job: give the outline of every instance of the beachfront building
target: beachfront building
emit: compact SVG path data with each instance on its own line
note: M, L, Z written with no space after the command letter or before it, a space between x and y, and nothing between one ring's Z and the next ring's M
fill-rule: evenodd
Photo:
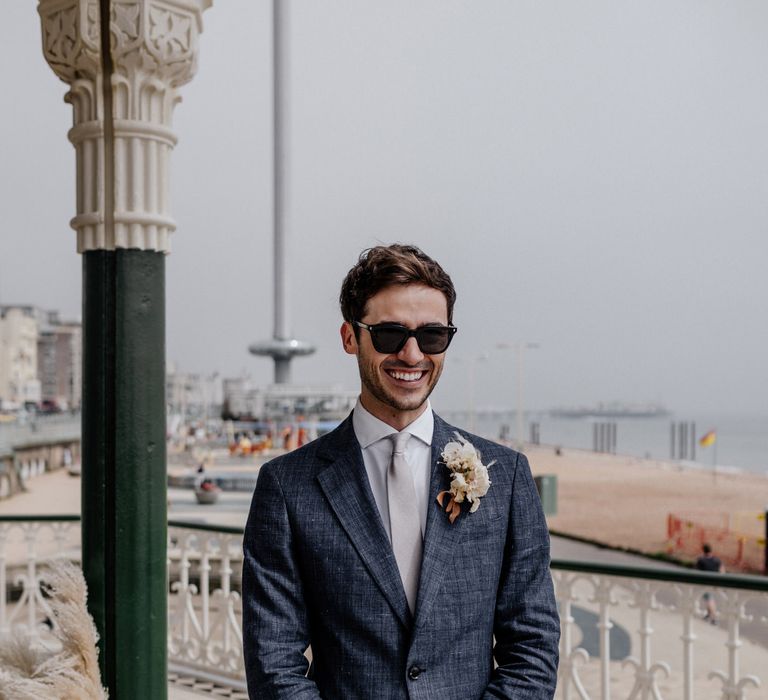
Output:
M179 415L182 419L203 420L220 417L222 399L222 382L219 374L205 375L200 373L180 371L174 363L169 363L166 375L166 399L169 415Z
M11 409L22 407L26 403L38 403L41 398L41 387L37 372L38 313L33 306L5 305L0 307L0 408Z
M82 338L81 323L73 321L61 321L57 311L44 310L31 305L0 305L0 401L4 409L18 409L26 405L45 406L62 410L79 408L81 399L82 371Z
M70 321L60 321L58 312L40 312L41 321L37 341L37 372L41 389L41 401L44 407L63 410L72 410L80 408L82 379L82 328L80 322Z
M277 418L287 416L309 416L321 420L338 420L347 416L353 408L359 392L346 390L337 386L273 384L262 391L262 397L264 408L264 414L269 417Z
M346 390L338 386L279 384L274 384L264 387L256 385L249 376L225 379L223 385L224 396L223 417L235 419L276 420L305 416L321 420L339 420L347 416L354 406L358 392Z

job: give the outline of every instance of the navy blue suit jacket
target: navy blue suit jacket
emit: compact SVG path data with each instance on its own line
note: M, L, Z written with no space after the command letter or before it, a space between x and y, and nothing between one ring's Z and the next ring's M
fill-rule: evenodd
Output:
M449 488L449 472L439 455L457 430L435 416L431 478L421 575L415 614L409 610L395 558L374 500L350 417L332 432L295 451L268 462L261 469L245 532L243 582L243 629L246 672L250 698L324 698L328 700L453 700L496 698L550 700L554 694L558 656L559 622L549 568L549 537L540 502L525 456L460 430L480 452L485 464L495 459L489 471L492 484L476 513L470 513L466 502L453 525L435 500L438 492ZM308 674L304 651L311 643L313 662Z

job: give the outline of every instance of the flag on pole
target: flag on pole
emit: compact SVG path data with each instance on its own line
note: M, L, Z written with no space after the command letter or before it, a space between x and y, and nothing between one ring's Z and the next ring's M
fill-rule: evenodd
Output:
M708 447L713 445L716 441L716 430L712 429L705 433L699 440L699 445L702 447Z

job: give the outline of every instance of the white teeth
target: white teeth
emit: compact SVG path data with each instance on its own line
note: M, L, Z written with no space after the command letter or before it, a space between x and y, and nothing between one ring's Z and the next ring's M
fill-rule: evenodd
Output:
M421 377L422 373L420 372L403 372L393 371L389 373L396 379L406 381L416 381Z

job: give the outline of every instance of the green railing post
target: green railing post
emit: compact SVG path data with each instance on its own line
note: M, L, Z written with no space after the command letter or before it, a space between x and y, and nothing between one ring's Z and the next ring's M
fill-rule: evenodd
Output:
M161 698L167 693L166 470L165 441L164 356L164 255L155 251L90 251L83 255L84 365L82 471L83 565L90 592L90 606L101 635L101 658L103 677L111 696Z

